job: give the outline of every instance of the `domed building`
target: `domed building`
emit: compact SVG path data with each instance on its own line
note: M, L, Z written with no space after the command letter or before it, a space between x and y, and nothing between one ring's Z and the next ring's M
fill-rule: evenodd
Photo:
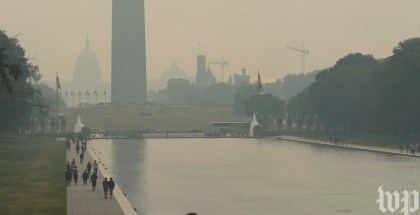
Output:
M67 105L72 107L82 105L93 105L99 103L106 103L110 102L110 86L109 82L104 82L102 76L102 72L98 58L95 52L91 49L90 42L87 36L83 50L79 54L76 60L75 65L73 72L73 80L69 81L62 81L62 85L63 89L61 91L63 100L65 101Z
M73 88L76 87L83 92L87 90L92 91L96 90L103 91L105 87L102 78L102 71L96 54L90 47L89 37L87 37L85 42L85 46L78 56L75 64L73 80L72 82Z
M160 79L162 83L166 86L167 81L171 79L178 78L186 79L189 80L189 78L185 72L181 69L178 66L177 62L175 61L173 61L169 69L168 69L162 74Z

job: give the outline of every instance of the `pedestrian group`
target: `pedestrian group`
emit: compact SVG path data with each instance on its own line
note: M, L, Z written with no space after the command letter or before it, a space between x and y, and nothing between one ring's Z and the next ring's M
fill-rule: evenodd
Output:
M88 185L88 178L91 183L92 187L92 191L96 191L96 187L98 176L97 177L98 171L98 164L96 160L92 164L89 160L85 169L81 175L83 181L83 185ZM80 160L80 165L82 165L84 158L84 154L87 148L87 141L80 137L79 138L71 137L66 137L66 148L69 152L71 149L71 145L75 145L76 152L79 156ZM65 179L67 186L71 186L72 180L74 183L74 185L77 185L79 176L78 168L76 164L76 160L73 158L71 162L67 160L65 175ZM112 177L110 179L104 178L104 181L102 182L104 194L104 198L107 199L109 194L110 199L112 199L113 191L115 187L115 183ZM91 173L93 167L93 171L91 175Z

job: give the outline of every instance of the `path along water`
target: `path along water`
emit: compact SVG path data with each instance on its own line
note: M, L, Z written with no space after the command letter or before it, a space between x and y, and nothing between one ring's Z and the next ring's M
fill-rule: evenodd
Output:
M114 199L104 199L102 184L102 182L106 176L108 179L113 176L107 174L103 165L102 162L96 159L95 154L89 146L88 143L88 150L85 154L83 163L81 165L79 157L75 150L75 145L72 144L71 150L67 152L66 156L68 161L70 161L74 158L79 171L78 185L74 185L73 180L71 185L67 187L67 215L121 215L125 214L130 215L137 215L130 203L122 193L118 185L118 181L116 181L116 186L114 190ZM98 178L97 181L96 191L92 191L92 187L90 182L86 185L84 185L81 176L86 167L86 166L89 161L93 164L95 159L99 162ZM63 182L64 180L64 168L63 170Z

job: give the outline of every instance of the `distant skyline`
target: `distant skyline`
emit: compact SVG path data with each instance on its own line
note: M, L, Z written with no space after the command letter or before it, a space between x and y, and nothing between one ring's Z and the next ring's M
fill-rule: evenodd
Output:
M420 6L420 0L320 0L316 1L298 0L263 0L259 1L243 0L179 0L175 1L145 0L147 57L148 78L157 79L175 61L190 76L195 76L196 68L196 56L199 50L198 44L201 43L201 53L207 55L208 60L216 60L223 56L229 61L229 65L225 70L225 77L239 72L244 66L255 82L258 68L265 83L283 77L288 73L300 73L301 55L286 48L288 46L300 47L304 44L310 52L307 62L307 71L331 66L340 58L349 53L359 52L379 58L390 56L394 47L402 40L420 35L420 15L417 10ZM0 12L0 27L10 35L17 35L28 56L34 58L33 63L38 64L44 80L53 81L57 70L62 80L71 80L77 56L83 48L86 34L89 34L92 49L97 53L105 81L110 81L111 73L111 0L67 1L41 0L33 1L15 0L2 2ZM217 78L220 77L220 67L212 66Z

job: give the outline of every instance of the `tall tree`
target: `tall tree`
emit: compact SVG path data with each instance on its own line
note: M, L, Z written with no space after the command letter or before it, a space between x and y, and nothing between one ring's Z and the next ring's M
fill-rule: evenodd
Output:
M393 51L393 55L387 58L379 60L374 59L371 55L351 54L337 61L334 67L323 70L317 75L315 83L298 95L290 100L287 107L289 113L296 114L312 113L319 116L324 125L330 128L344 130L367 131L395 133L409 135L420 133L420 38L412 38L399 43Z
M25 56L25 50L20 46L17 38L8 36L4 31L0 31L0 102L0 128L0 132L2 132L13 130L21 126L29 125L29 119L32 113L32 107L36 106L40 107L39 102L41 95L39 92L34 89L34 85L39 81L40 76L38 67L30 63L28 57Z

